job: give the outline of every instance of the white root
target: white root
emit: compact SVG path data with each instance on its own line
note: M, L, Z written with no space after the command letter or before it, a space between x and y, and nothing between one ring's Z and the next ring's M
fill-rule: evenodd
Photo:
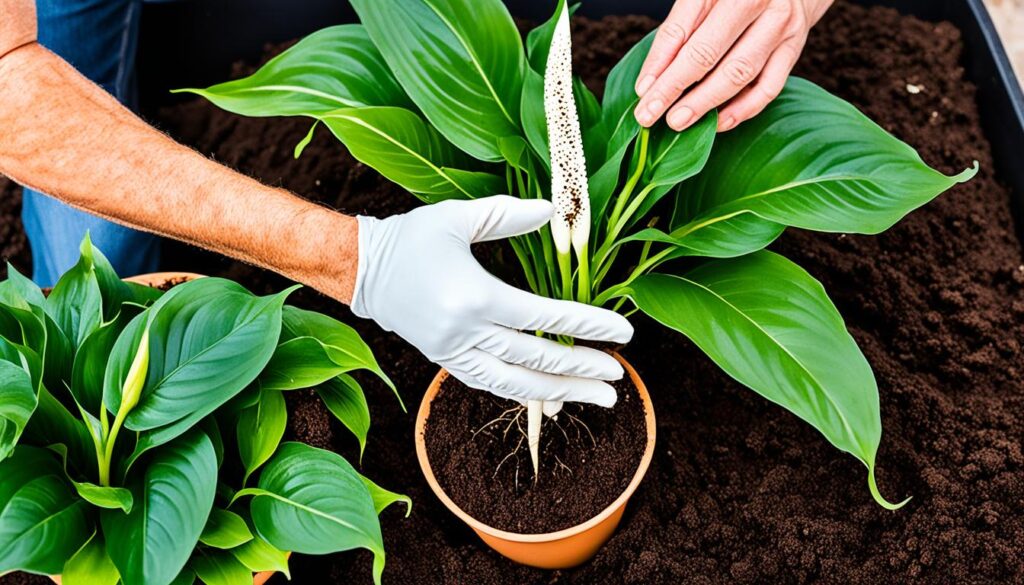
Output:
M541 428L543 416L543 401L533 400L527 401L527 438L529 449L534 471L534 482L536 483L539 473L539 452Z

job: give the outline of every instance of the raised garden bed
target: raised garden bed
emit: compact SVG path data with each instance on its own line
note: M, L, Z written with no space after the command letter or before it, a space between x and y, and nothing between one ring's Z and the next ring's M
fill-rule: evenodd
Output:
M619 531L590 564L557 574L516 566L488 549L437 501L418 472L412 445L413 419L387 398L388 389L364 377L369 392L378 394L363 472L411 496L416 504L410 519L393 510L381 516L389 564L384 578L391 583L588 583L773 582L918 580L932 582L1010 582L1024 577L1022 500L1024 496L1024 388L1020 368L1024 338L1024 262L1010 211L1010 193L994 174L993 155L980 126L973 87L965 81L960 33L951 25L925 22L884 9L863 9L840 2L814 31L797 72L858 106L887 129L916 146L929 164L953 174L974 158L982 164L978 177L913 214L883 236L865 237L788 232L772 247L800 263L826 286L878 376L885 434L878 460L879 483L885 493L915 498L895 514L878 508L863 491L863 472L807 425L734 383L685 339L637 317L638 341L623 351L642 374L657 406L659 443L646 481L634 496ZM309 128L303 121L242 119L197 100L160 111L159 123L176 137L242 171L352 213L391 214L411 207L413 199L351 158L334 140L320 133L297 162L291 150ZM639 16L576 22L577 68L596 92L619 56L657 23ZM412 405L437 370L403 342L351 317L345 309L304 289L292 298L295 304L330 313L358 327ZM308 392L289 395L291 437L341 452L354 462L359 448ZM167 269L184 269L235 278L259 294L282 289L284 281L265 272L176 246L165 253ZM369 582L368 553L293 559L294 582ZM0 248L22 267L27 257L18 221L4 209ZM236 74L249 73L254 64L237 66Z

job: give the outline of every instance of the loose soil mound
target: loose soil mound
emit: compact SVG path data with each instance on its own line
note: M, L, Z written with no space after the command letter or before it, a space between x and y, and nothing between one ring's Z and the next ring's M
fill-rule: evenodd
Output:
M658 446L648 477L633 499L619 531L591 563L571 571L547 572L516 566L491 551L437 501L419 474L413 447L413 415L400 410L386 388L367 378L374 420L362 470L384 486L410 494L415 503L410 519L391 509L381 517L389 559L384 578L391 583L628 583L632 584L837 582L1011 583L1023 581L1024 502L1024 383L1020 375L1024 334L1024 265L1009 208L1009 191L994 177L990 146L980 131L973 87L962 78L960 33L951 25L927 23L883 8L866 10L839 2L813 32L797 72L854 103L880 124L918 148L926 161L947 172L959 171L976 159L982 164L978 177L916 212L883 236L867 237L788 232L773 248L790 256L824 283L878 375L884 432L878 457L880 490L891 499L915 498L895 514L877 507L867 493L864 467L832 447L812 428L730 380L688 341L638 316L636 341L623 351L646 380L658 413ZM245 120L196 100L163 112L159 120L172 134L237 169L346 211L384 215L410 208L415 201L359 163L322 131L298 161L291 160L291 148L306 134L307 121ZM402 391L408 405L416 405L437 369L402 341L350 316L346 309L304 290L297 300L356 324ZM652 20L628 17L577 21L575 42L585 80L597 90L617 57L656 24ZM295 583L370 582L370 554L362 552L292 560ZM178 248L167 253L167 268L192 270L236 278L259 292L280 289L284 282L256 269ZM293 416L290 436L332 446L356 462L356 443L335 421ZM23 260L22 237L7 214L0 249ZM313 413L321 408L297 392L288 400L294 412Z

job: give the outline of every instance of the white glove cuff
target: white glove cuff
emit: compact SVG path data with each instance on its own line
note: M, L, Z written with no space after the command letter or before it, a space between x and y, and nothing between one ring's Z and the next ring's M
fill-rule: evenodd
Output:
M382 220L372 217L360 215L356 217L358 224L358 265L352 301L350 307L352 313L361 318L372 318L367 302L368 296L365 289L369 267L369 260L372 256L370 249L372 240L371 234L374 228Z

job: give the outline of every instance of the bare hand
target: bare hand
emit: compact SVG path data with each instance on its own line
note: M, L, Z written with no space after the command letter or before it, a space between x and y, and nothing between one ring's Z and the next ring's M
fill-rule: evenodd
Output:
M638 77L636 90L641 99L634 114L641 125L650 127L667 112L668 125L677 131L687 128L712 109L727 103L719 112L718 131L727 131L757 114L780 93L804 46L809 31L831 4L833 0L677 0L664 24L658 30L651 49Z

